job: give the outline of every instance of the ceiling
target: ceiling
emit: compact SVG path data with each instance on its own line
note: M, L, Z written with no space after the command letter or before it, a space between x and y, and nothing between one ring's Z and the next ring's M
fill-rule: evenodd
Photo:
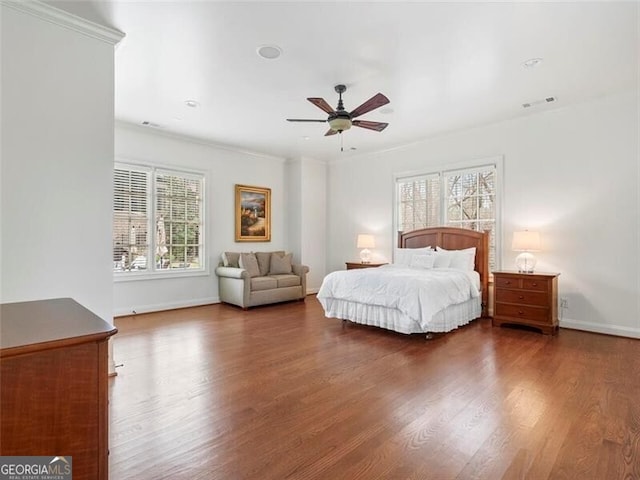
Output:
M364 153L385 150L448 132L561 107L613 92L638 88L638 2L554 3L523 3L339 2L98 1L48 1L55 6L122 31L127 35L115 50L116 78L115 118L138 125L145 121L158 125L152 129L181 134L244 150L285 158L309 157L328 161ZM392 102L359 118L391 124L382 133L355 127L341 135L324 136L328 126L318 123L289 123L286 118L327 118L325 113L305 99L322 96L334 108L338 102L334 87L338 82L348 86L342 100L349 111L380 91ZM283 53L277 60L264 60L255 52L260 45L278 45ZM521 104L536 102L552 95L558 99L553 103L544 102L525 109ZM523 68L523 62L534 57L544 60L535 68ZM186 106L186 100L196 100L197 108Z

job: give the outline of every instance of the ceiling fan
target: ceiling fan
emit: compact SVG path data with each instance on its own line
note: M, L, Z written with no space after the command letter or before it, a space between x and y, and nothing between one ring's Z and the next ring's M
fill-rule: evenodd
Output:
M352 125L359 127L377 131L383 131L388 125L388 123L377 122L362 120L353 120L357 117L389 103L389 99L384 95L380 93L375 95L351 112L346 111L343 106L342 95L346 90L346 85L335 85L335 90L339 95L339 102L335 111L323 98L312 97L306 99L330 115L326 120L304 119L287 119L287 121L294 122L318 122L322 123L327 122L330 128L325 134L325 136L333 135L344 131L350 129Z

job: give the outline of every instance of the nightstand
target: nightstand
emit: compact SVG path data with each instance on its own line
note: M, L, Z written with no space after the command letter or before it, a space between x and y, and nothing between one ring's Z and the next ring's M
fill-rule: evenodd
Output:
M375 268L384 265L386 265L386 263L371 263L351 262L345 262L346 264L346 269L349 270L354 269Z
M506 324L512 324L525 325L539 329L545 334L556 334L558 327L558 309L557 286L559 273L524 273L505 271L493 272L494 280L493 298L494 302L494 314L492 324L497 327Z

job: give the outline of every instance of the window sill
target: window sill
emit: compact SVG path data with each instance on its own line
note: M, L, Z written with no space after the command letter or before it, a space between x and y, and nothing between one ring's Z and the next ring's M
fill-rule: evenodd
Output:
M166 279L171 279L191 277L207 276L211 275L208 269L203 269L201 270L177 271L170 271L164 272L160 271L152 272L148 272L144 271L138 272L114 273L113 278L115 283L135 281L161 280Z

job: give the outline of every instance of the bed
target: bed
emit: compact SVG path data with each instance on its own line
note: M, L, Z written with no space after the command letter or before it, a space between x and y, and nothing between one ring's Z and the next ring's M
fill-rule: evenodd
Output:
M317 297L324 309L326 317L377 327L405 334L422 333L431 339L433 333L445 333L467 324L474 319L487 315L489 270L488 263L488 233L449 227L432 227L398 234L398 248L394 255L394 264L373 268L331 272L325 277ZM448 258L464 259L464 268L458 264L453 268L433 268L434 264L420 265L427 259L430 264L432 251L435 259L444 255L455 255ZM400 257L408 255L409 261L398 261Z

